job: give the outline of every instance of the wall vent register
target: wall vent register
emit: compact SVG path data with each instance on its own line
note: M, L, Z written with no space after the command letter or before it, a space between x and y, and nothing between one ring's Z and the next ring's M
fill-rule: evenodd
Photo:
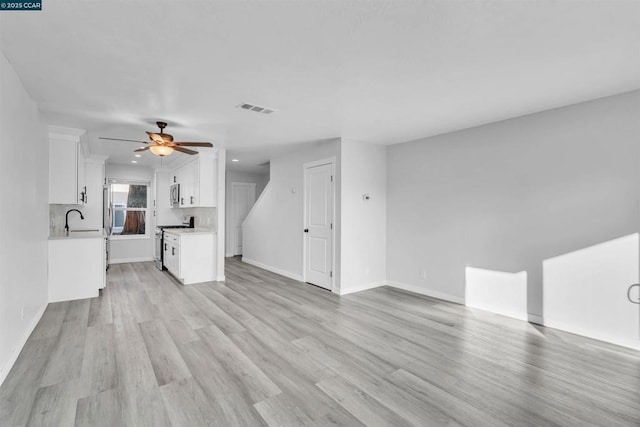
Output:
M237 104L236 108L240 108L245 110L252 111L264 114L270 114L275 112L276 110L269 108L268 108L247 103L242 103L238 105Z

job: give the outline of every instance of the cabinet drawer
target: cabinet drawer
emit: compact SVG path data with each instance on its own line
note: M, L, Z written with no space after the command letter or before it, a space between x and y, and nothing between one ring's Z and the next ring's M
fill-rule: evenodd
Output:
M164 236L164 240L171 243L178 244L179 242L179 236L172 234L167 233L165 232Z

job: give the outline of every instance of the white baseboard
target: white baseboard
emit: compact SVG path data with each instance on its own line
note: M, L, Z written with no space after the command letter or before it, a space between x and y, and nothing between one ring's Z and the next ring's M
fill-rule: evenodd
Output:
M226 279L225 275L219 275L216 277L216 281L220 282L224 282Z
M400 282L392 281L386 281L385 285L412 292L419 294L425 295L434 298L439 299L458 304L464 304L464 298L460 297L450 294L441 292L410 284Z
M504 309L504 307L496 307L484 306L480 307L471 305L464 304L468 307L473 309L480 310L490 313L496 314L502 316L508 317L526 322L530 321L528 313L512 310L514 311Z
M39 309L22 339L15 348L10 358L0 371L0 387L8 375L15 363L28 339L41 319L49 303L46 303Z
M621 337L615 337L585 328L581 327L578 325L555 321L552 319L546 319L545 327L557 329L574 334L589 338L624 347L630 348L636 350L640 350L640 341L636 340L633 340Z
M139 257L137 258L117 259L111 259L109 260L109 264L131 263L155 261L154 260L154 258L150 257Z
M346 289L341 288L338 294L342 296L371 289L383 286L387 283L385 282L380 282L376 283L370 283L351 287L347 287Z
M289 278L299 281L303 282L303 277L300 275L284 270L264 264L260 263L260 262L243 257L242 262L252 265Z

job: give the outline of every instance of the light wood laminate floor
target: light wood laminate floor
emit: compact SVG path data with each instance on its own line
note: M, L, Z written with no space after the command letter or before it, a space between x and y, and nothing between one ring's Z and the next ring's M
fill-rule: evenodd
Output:
M553 330L386 287L342 297L230 259L226 266L227 282L180 286L149 263L112 265L108 275L108 285L99 298L50 304L0 391L0 425L157 426L245 425L294 426L310 425L471 426L603 426L640 426L640 353Z

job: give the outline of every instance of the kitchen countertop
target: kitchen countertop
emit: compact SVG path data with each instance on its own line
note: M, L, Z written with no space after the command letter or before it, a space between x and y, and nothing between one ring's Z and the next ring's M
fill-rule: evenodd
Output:
M206 234L213 234L217 233L214 230L202 228L178 228L174 229L165 229L164 232L169 234L182 235Z
M81 230L71 230L68 236L64 234L64 230L57 230L49 234L49 240L59 240L82 239L101 238L105 238L106 236L104 229L101 229L96 231L92 230L83 231Z

